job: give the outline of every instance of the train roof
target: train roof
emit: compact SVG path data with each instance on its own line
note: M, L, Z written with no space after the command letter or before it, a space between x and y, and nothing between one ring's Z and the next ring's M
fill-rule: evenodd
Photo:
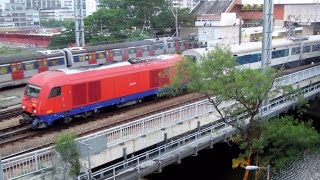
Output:
M277 48L295 45L299 45L300 43L301 42L306 43L319 42L320 44L320 35L317 35L313 36L308 36L306 40L306 38L299 41L288 39L274 39L272 42L272 48ZM243 43L240 45L233 45L229 46L230 49L233 54L239 54L252 52L261 51L262 47L262 42L246 42L248 43ZM183 52L182 53L183 55L194 56L198 59L202 56L206 54L214 49L214 47L210 47L206 48L202 48L190 49Z
M0 56L0 65L8 64L13 63L19 62L36 60L44 58L56 57L58 55L62 56L65 54L61 53L63 52L57 51L54 53L45 53L45 51L37 51L26 54L20 55Z
M65 48L71 50L73 54L82 53L96 51L103 51L107 49L118 49L128 47L134 47L139 46L150 45L160 43L164 42L163 41L163 39L158 39L147 39L135 41L128 41L117 43L100 45L94 46L90 46L82 48L83 47ZM180 38L167 38L165 39L169 42L176 40Z

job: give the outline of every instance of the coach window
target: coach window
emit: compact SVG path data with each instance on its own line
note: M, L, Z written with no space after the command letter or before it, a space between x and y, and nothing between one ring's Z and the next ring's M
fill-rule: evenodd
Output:
M320 44L315 44L317 45L312 45L312 51L320 51Z
M128 48L129 55L130 54L136 54L136 48Z
M293 55L300 54L300 47L293 47L292 49L292 53L291 54Z
M9 70L9 67L7 66L0 66L0 75L7 74L8 74Z
M142 51L144 52L148 52L150 50L150 46L142 46Z
M168 48L174 48L174 46L175 48L174 43L168 43Z
M116 49L118 50L113 50L113 55L116 56L121 56L122 54L122 50Z
M306 46L303 46L303 53L311 52L310 51L310 45Z
M49 97L50 98L56 97L61 95L61 87L54 87L51 91Z

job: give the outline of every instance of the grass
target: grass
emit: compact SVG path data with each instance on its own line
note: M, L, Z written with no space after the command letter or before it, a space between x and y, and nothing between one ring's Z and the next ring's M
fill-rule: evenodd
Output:
M14 55L29 54L33 52L32 50L21 48L15 48L3 46L0 46L0 56L7 56Z

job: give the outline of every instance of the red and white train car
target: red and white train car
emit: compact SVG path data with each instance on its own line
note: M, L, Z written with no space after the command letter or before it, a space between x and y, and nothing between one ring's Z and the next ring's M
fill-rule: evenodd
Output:
M31 122L35 128L44 128L58 120L62 120L66 123L76 117L81 116L85 117L93 113L97 112L99 108L115 105L121 105L127 103L132 103L149 96L156 95L161 91L163 87L170 84L173 74L173 68L175 64L183 58L179 55L163 55L142 61L121 62L113 64L101 66L97 65L78 68L65 69L43 72L29 79L22 102L22 107L24 111L24 122Z

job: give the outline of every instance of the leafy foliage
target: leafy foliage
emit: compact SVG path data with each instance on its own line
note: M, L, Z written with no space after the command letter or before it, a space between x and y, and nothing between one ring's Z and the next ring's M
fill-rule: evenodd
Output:
M13 48L4 46L0 46L0 55L3 56L17 55L32 54L33 52L32 50L20 48Z
M43 20L41 20L40 25L43 27L63 27L70 28L74 27L74 21L72 20L59 21L57 20L51 19L47 21Z
M270 163L276 169L283 166L286 163L296 157L298 153L306 149L313 150L320 142L320 136L313 126L311 122L302 122L295 119L289 116L285 116L281 118L275 118L271 119L268 123L264 124L264 129L260 138L260 139L255 142L255 145L261 146L259 153L262 155L261 163Z
M71 168L70 175L72 176L76 176L80 171L79 155L77 149L75 141L75 135L68 133L63 133L58 136L55 141L55 145L54 147L55 149L59 154L64 162L69 163L71 164Z

